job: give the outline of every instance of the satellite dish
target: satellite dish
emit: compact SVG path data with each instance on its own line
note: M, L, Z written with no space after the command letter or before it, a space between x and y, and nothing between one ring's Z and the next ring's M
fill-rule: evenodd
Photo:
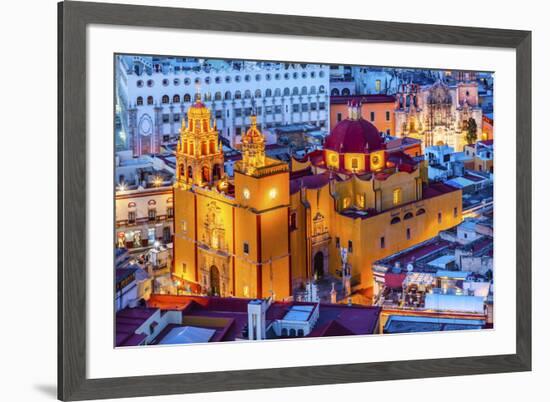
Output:
M413 264L409 263L407 266L407 270L408 272L412 272L414 269L414 268Z

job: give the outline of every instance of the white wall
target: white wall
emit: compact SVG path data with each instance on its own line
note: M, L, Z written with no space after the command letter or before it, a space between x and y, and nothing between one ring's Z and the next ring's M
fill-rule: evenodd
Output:
M4 166L16 166L14 173L25 185L12 197L2 198L2 209L9 212L16 204L19 211L34 211L40 214L40 240L26 243L28 225L23 224L24 216L20 213L7 213L5 226L21 232L4 231L2 237L16 251L7 254L8 260L2 260L2 267L20 265L22 256L32 255L35 263L26 265L25 293L17 286L3 286L3 306L13 305L4 318L18 333L1 332L4 380L2 390L3 399L13 401L29 400L38 402L55 399L56 369L56 195L56 0L29 0L2 5L1 45L5 62L0 64L3 87L2 106L3 113L2 139L8 141L3 148ZM525 0L521 7L494 0L463 0L454 7L442 7L441 0L427 0L420 3L406 0L396 0L391 3L350 0L344 3L316 0L301 1L283 0L268 2L237 0L229 2L222 0L159 1L147 0L139 3L148 4L178 5L191 7L354 18L524 29L534 30L533 131L535 138L533 165L541 170L534 173L535 184L534 201L534 310L533 314L534 372L526 373L310 387L275 390L242 391L229 393L139 399L146 401L273 401L306 399L320 401L351 400L355 399L384 400L390 395L421 395L424 401L464 401L465 395L471 401L492 400L499 401L542 400L547 392L546 384L550 375L550 348L546 340L550 327L545 299L550 278L550 271L546 269L545 228L549 223L543 207L550 194L544 172L546 155L550 145L550 137L545 135L549 103L542 89L548 86L550 26L547 21L548 12L543 1ZM30 101L33 105L32 114L29 109L11 106L26 104ZM24 309L37 312L30 321L28 314L19 314ZM30 123L29 130L21 131L22 122ZM29 154L22 152L29 146ZM33 356L32 362L24 356Z

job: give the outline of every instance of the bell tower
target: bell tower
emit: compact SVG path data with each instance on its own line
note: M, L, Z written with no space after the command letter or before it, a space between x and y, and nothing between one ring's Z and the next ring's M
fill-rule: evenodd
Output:
M176 152L177 166L177 185L182 187L194 185L204 187L212 186L224 176L224 159L222 147L218 137L215 120L212 122L210 109L202 102L200 93L197 93L195 103L188 109L187 116L187 121L182 122L179 139Z

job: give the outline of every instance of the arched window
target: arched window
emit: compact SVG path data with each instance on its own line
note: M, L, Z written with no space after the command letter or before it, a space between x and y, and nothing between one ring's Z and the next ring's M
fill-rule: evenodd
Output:
M400 223L401 221L402 220L398 217L393 217L395 218L392 218L390 223L393 225L394 224Z
M176 94L176 95L173 96L173 103L180 103L180 96Z
M303 86L301 90L301 94L303 95L307 95L308 91L307 87L305 86Z
M187 173L187 177L191 179L193 176L193 171L192 166L188 166Z
M152 96L148 96L147 99L147 104L149 105L153 105L154 101Z
M287 86L287 88L284 88L283 95L284 96L289 96L290 94L290 90Z
M281 90L280 88L276 88L275 93L275 97L280 97L281 95Z
M325 86L323 85L322 84L319 88L319 93L321 94L325 93Z
M162 103L164 104L168 104L169 102L169 96L167 95L163 95L162 98Z
M246 90L244 94L244 98L247 99L251 98L251 92L250 90Z
M350 90L348 88L344 88L342 91L342 95L345 96L349 96L350 94Z
M138 98L137 96L136 104L139 106L143 105L143 99L140 95Z
M242 97L241 92L238 90L235 92L234 99L241 99Z
M425 209L422 208L420 209L416 212L416 216L418 216L424 214L425 214L426 210L425 212Z
M207 101L211 101L211 92L205 92L204 95L204 100Z
M258 88L255 92L255 98L261 98L261 90L259 89Z
M405 214L403 219L406 220L413 218L413 213L409 212Z
M293 96L294 95L298 95L299 93L299 89L298 87L294 87L292 91Z
M337 88L333 88L331 91L331 96L339 96L340 94L339 90Z
M310 90L310 94L316 94L316 88L315 86L311 86Z
M215 93L214 99L217 101L221 100L222 98L222 96L221 91L220 93L219 91Z
M266 89L265 93L265 97L271 97L272 95L272 90L268 88L269 89Z
M231 93L230 91L226 91L224 97L225 100L231 100Z
M183 99L185 103L186 102L190 102L191 100L191 95L187 93L188 94L185 94Z

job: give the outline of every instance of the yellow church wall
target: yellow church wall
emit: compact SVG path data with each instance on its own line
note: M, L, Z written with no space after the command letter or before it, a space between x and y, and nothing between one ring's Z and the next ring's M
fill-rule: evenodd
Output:
M339 162L340 158L338 153L334 151L328 150L325 149L325 160L327 164L328 167L333 167L331 168L339 169Z
M357 177L354 177L351 183L353 187L353 191L355 195L355 205L362 208L366 209L371 208L375 208L375 193L373 189L373 185L371 180L363 180ZM359 201L360 196L364 197L364 205L360 205Z
M399 189L401 190L401 202L397 205L415 201L417 198L417 186L416 177L419 177L419 171L417 169L411 173L405 172L398 172L393 174L385 180L376 180L374 187L380 190L381 198L381 210L383 211L395 207L394 200L394 190Z
M271 295L271 289L275 294L276 299L281 299L287 297L291 294L290 287L289 258L288 233L288 207L281 207L261 214L260 222L261 234L261 256L262 262L266 262L262 265L262 296L267 297Z
M296 192L290 196L291 202L290 213L296 213L296 228L294 229L289 228L290 232L291 254L291 268L293 281L295 281L306 278L306 260L307 256L306 249L307 251L305 236L305 221L306 211L300 199L300 192Z
M257 297L257 278L258 246L257 215L251 211L244 208L236 207L235 212L235 296L240 297ZM248 246L248 253L245 252L245 242Z
M361 153L346 153L344 159L344 168L349 171L364 171L366 170L365 163L365 154ZM356 165L355 166L355 168L353 162L355 161Z
M195 224L195 194L179 187L174 188L174 230L175 236L174 247L174 274L186 280L195 282L197 279L195 276L195 245L193 241L196 239Z
M311 166L311 163L308 158L305 162L301 162L298 160L294 158L291 158L291 171L293 172L303 170Z
M282 205L289 205L289 172L283 172L259 178L248 176L235 171L235 198L237 203L245 207L253 208L257 211L262 211ZM244 192L246 188L248 191L248 200Z

